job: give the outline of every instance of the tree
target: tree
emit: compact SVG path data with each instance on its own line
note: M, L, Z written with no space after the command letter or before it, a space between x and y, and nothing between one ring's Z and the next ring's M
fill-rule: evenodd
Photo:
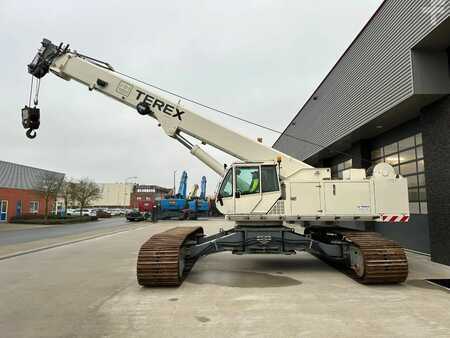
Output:
M45 204L44 219L44 223L47 223L49 210L49 203L51 200L55 202L57 196L61 189L62 183L63 185L64 176L54 173L49 172L45 172L37 178L34 184L34 190L44 198Z
M77 202L80 208L80 216L82 216L83 209L89 205L93 200L98 199L101 195L101 190L99 186L95 182L91 181L87 178L83 178L78 183L74 183L71 187L71 199Z
M76 183L73 182L72 179L65 179L62 184L60 192L60 196L64 198L64 208L66 214L67 212L68 207L74 200L74 196L76 189Z

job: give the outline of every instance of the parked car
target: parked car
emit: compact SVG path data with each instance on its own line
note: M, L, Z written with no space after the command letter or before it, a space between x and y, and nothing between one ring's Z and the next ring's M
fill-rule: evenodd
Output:
M140 212L136 210L135 210L128 212L126 215L126 219L129 221L143 221L146 219L144 215Z
M101 209L94 210L96 211L96 216L99 218L110 218L112 216L111 213L110 213L105 210Z
M69 208L67 209L65 214L68 216L70 216L74 215L74 210L75 210L77 209Z
M108 209L107 211L113 216L125 215L125 212L123 210L119 209Z
M97 216L96 211L92 209L90 209L86 208L88 209L83 209L82 214L80 215L85 216ZM80 209L72 209L70 215L68 209L67 215L72 216L79 216L80 214Z

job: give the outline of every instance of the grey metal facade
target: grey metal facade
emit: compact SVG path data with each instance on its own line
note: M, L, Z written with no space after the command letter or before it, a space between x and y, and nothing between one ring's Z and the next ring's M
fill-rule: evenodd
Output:
M430 229L431 225L429 221L429 215L425 213L421 214L417 213L412 213L408 223L374 223L365 225L370 229L381 233L386 237L395 240L400 243L403 247L427 254L430 254ZM412 137L417 134L423 132L422 124L422 119L418 117L386 132L372 139L366 141L364 146L369 150L368 153L373 149L378 149L381 147L392 144L403 139ZM431 160L429 152L425 150L425 171L428 175L428 169L432 167L434 163ZM428 184L429 178L425 177L427 182L426 187L429 188ZM426 138L423 143L428 143ZM370 158L369 153L365 158ZM431 203L427 204L431 207ZM447 241L450 243L450 239Z
M355 168L367 168L381 160L391 163L396 171L408 179L411 216L409 223L401 224L374 223L344 224L348 227L376 231L399 242L406 248L430 254L433 261L450 265L450 203L450 157L450 119L450 0L386 0L380 7L276 142L275 148L318 167L329 167L338 174L349 166ZM399 147L407 140L416 140L404 148ZM310 142L303 142L293 139L290 135ZM415 154L409 159L405 154ZM384 155L376 155L382 150ZM392 151L394 144L397 150Z
M429 226L431 256L434 261L445 264L450 265L450 143L449 139L450 133L450 96L447 97L427 107L423 110L421 119L422 131L424 138L424 151L426 156L426 160L425 164L427 185Z
M8 162L0 160L0 188L23 189L27 190L31 190L35 187L39 180L42 176L48 174L55 175L58 179L63 179L66 174L46 170L27 166Z
M293 140L287 135L293 135L326 147L331 145L357 129L399 105L416 94L426 94L427 90L422 90L422 83L414 84L414 76L419 82L421 73L413 70L413 49L431 32L449 18L450 10L449 0L386 0L381 6L300 111L273 146L275 148L302 160L307 159L320 151L321 147ZM445 87L443 92L438 89L439 94L445 94Z

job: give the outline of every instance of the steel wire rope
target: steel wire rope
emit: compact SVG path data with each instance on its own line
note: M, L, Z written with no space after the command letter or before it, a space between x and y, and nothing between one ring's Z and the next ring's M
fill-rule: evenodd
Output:
M319 147L322 149L326 149L328 147L323 145L291 134L285 133L276 129L272 128L256 122L243 118L233 114L228 113L222 110L202 103L198 101L179 94L173 91L168 90L161 87L140 79L136 77L126 74L117 70L111 70L111 71L127 78L138 82L166 93L194 104L229 117L240 121L280 135L284 135L288 137L307 144ZM354 157L349 153L332 149L328 149L328 151L343 155L350 157ZM371 164L373 162L364 158L360 159Z

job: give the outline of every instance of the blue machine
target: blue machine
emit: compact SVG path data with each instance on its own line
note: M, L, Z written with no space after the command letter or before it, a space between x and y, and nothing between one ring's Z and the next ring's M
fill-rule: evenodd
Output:
M187 196L187 182L188 176L186 171L183 171L180 181L178 191L174 196L166 197L159 202L156 218L159 219L168 219L172 218L185 219L195 219L199 216L203 215L207 216L209 211L209 203L206 197L206 185L207 181L205 176L202 176L200 196L196 197Z
M206 200L206 182L207 184L206 177L204 176L202 176L201 185L200 199L205 200Z
M193 198L192 200L188 201L189 211L189 212L194 215L189 218L195 218L198 216L204 215L207 216L209 211L209 203L207 199L206 198L206 185L207 181L205 176L203 176L201 181L201 185L200 196L198 197Z
M175 195L167 198L162 199L159 204L158 213L157 218L161 219L165 219L175 217L179 217L183 210L186 209L187 205L186 195L187 191L187 180L188 176L186 171L183 171L180 181L178 191Z

